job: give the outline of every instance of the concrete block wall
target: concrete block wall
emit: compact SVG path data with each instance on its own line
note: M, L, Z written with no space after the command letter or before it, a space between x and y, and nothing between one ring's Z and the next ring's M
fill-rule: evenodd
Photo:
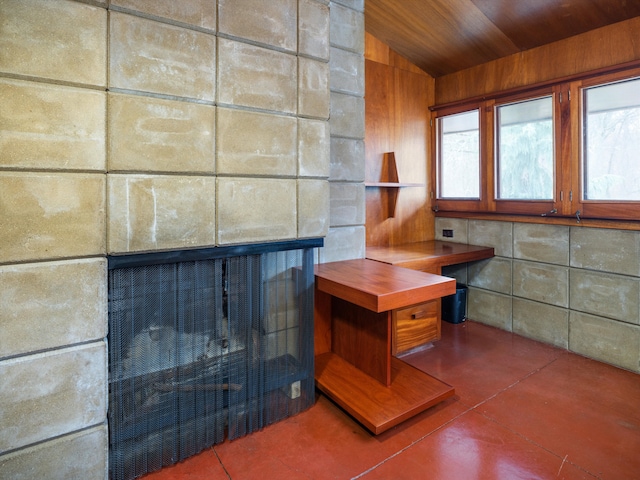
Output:
M0 355L0 478L104 478L107 471L107 268L106 255L327 236L319 255L323 261L364 256L364 201L359 205L364 178L363 1L293 0L110 0L0 0Z
M496 256L490 259L450 269L443 272L469 285L468 310L469 318L636 372L640 372L640 232L579 226L565 226L444 218L436 218L436 239L494 247ZM442 229L454 229L454 239L442 238Z

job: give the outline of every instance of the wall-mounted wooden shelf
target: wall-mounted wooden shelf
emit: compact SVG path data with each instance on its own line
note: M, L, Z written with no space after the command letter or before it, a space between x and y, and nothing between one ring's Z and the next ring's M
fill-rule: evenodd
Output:
M365 182L365 187L390 189L387 192L387 203L386 218L395 217L395 213L397 204L398 190L399 188L410 187L424 187L424 184L416 183L400 183L398 179L398 172L394 152L388 152L384 154L383 161L386 165L383 164L382 172L382 176L385 181L375 182Z

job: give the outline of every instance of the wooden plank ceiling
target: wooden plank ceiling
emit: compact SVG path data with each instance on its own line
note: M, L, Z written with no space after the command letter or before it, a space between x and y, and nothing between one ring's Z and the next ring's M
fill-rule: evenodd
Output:
M503 57L631 18L640 16L640 0L365 0L365 30L388 45L394 50L434 77L438 77Z

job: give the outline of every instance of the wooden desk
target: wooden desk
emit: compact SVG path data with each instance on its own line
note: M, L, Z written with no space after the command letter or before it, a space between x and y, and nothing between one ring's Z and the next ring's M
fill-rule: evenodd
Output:
M391 327L392 315L395 310L426 302L455 293L455 280L365 259L319 264L315 268L315 378L317 387L376 435L455 394L452 387L396 358L391 355Z
M493 247L488 247L432 240L386 247L366 247L366 258L386 263L440 275L442 267L490 258L494 256L494 251Z
M490 258L494 256L494 248L488 247L440 241L427 241L387 247L366 247L366 258L384 263L441 275L442 267ZM412 310L398 311L392 322L392 352L395 356L424 344L441 338L441 300L437 299L420 307L420 315Z

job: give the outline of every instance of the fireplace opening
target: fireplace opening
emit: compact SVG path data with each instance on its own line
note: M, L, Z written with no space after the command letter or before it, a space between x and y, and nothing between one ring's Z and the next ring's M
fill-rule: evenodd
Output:
M178 462L226 439L233 440L309 408L314 403L313 326L313 251L323 240L306 240L271 244L109 257L109 474L112 479L131 479Z

